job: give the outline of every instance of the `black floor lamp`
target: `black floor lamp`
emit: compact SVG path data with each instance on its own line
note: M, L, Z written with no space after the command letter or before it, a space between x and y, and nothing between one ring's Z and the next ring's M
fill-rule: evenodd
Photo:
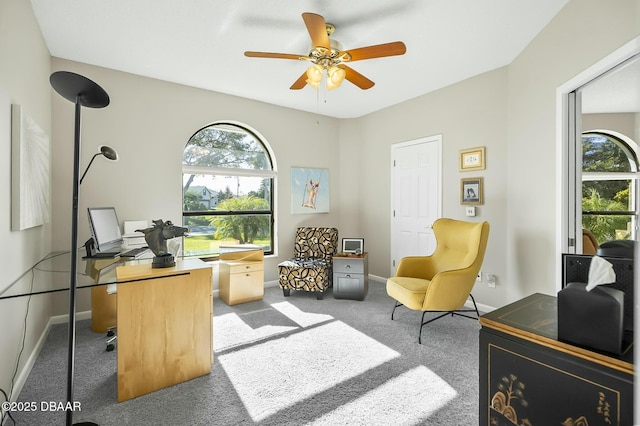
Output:
M78 198L79 188L80 139L81 107L100 108L106 107L110 101L108 94L99 85L83 76L70 72L61 71L53 73L50 77L50 83L56 92L71 102L75 104L75 122L74 153L72 210L70 282L69 293L68 360L67 385L67 407L73 407L74 370L75 348L75 328L77 273ZM66 425L71 426L73 422L73 409L66 408ZM85 422L77 425L95 425L95 423Z

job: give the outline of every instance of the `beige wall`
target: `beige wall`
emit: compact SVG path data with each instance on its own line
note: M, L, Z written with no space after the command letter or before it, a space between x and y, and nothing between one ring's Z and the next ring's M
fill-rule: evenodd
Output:
M32 277L31 273L21 276L51 251L51 224L20 231L10 231L11 216L11 171L10 104L19 104L36 122L51 137L51 93L48 80L50 72L50 57L32 12L29 2L21 0L2 0L0 4L0 183L0 240L1 292L17 280L11 291L29 291ZM9 393L23 337L24 345L16 382L20 381L21 372L51 315L51 304L49 296L33 296L30 302L27 298L0 300L0 321L2 342L0 346L0 388ZM33 276L35 288L42 288L41 273ZM29 312L25 335L23 329L27 308Z
M640 141L635 137L636 133L635 117L639 114L629 113L608 113L606 114L584 114L582 117L582 125L583 131L596 130L600 130L604 129L608 130L612 130L622 134L638 142Z

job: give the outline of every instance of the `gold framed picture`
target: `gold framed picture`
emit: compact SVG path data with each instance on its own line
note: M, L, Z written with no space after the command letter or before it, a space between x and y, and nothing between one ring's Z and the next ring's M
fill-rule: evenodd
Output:
M475 177L473 178L461 178L461 204L466 205L479 205L483 204L483 177Z
M459 167L459 171L464 171L485 170L485 165L486 149L483 145L483 147L479 147L460 150Z

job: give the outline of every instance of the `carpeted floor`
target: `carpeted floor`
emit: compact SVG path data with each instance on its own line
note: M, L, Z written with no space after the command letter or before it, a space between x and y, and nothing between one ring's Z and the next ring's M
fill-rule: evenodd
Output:
M430 324L423 329L423 345L416 343L421 313L398 308L395 321L389 320L393 302L386 294L383 283L370 281L369 293L364 301L334 299L330 292L320 302L311 294L296 292L286 299L278 287L266 288L264 300L230 307L214 298L214 362L209 375L121 403L117 403L116 352L105 352L104 335L91 333L89 320L78 322L74 400L81 402L81 411L74 413L74 422L92 421L102 425L323 425L478 425L478 322L460 317L448 317ZM20 395L20 401L37 403L39 409L43 401L64 402L66 397L66 324L52 327L45 345ZM64 412L38 411L12 414L18 425L45 425L64 424Z

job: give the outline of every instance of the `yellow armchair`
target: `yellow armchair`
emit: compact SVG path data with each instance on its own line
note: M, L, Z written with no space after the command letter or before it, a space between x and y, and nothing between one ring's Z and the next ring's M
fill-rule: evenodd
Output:
M396 301L391 315L392 320L397 307L404 305L408 309L423 311L419 334L419 343L421 343L421 332L424 325L450 314L463 316L474 319L479 317L477 306L471 292L482 264L486 248L490 226L488 222L475 223L443 218L434 221L433 229L438 247L431 256L413 256L402 258L397 266L395 276L388 278L386 285L387 294ZM424 317L427 312L443 312L442 315L424 322ZM462 309L469 296L473 303L475 309ZM476 318L463 314L461 312L475 312Z

